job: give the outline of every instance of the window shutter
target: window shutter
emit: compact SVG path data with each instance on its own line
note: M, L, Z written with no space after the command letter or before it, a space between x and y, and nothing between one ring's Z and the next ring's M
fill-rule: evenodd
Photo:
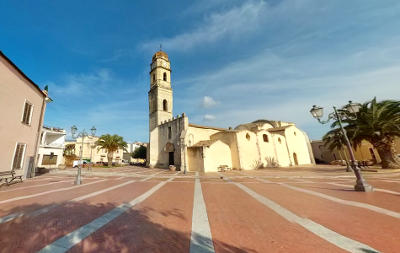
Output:
M12 169L14 170L16 169L20 169L22 168L21 164L22 165L23 154L24 152L25 144L18 143L16 149L14 157L13 165Z

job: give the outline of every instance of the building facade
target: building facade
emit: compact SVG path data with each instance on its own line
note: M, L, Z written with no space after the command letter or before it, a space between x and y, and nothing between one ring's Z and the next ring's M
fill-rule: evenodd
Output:
M292 123L278 121L258 120L251 123L239 125L234 129L228 129L190 124L188 118L184 113L175 117L173 115L173 96L171 84L171 65L167 54L160 50L152 58L150 74L150 89L148 94L149 108L149 145L147 155L148 166L165 168L171 165L192 171L216 171L222 167L241 169L254 169L269 166L293 166L313 164L314 160L310 143L307 135Z
M147 147L147 143L141 142L133 142L131 143L127 143L127 147L125 151L124 150L123 158L124 162L129 163L139 162L138 161L138 159L134 159L132 156L132 153L138 148L142 146Z
M334 161L341 160L345 160L350 161L350 156L347 148L344 144L342 149L340 150L337 149L331 150L324 146L324 142L321 140L316 140L311 142L312 148L316 161L320 163L330 163ZM371 164L376 164L381 162L381 159L377 150L373 146L370 142L366 141L362 141L361 145L354 148L353 149L356 161L367 161ZM395 149L398 153L397 155L400 157L400 138L396 138L394 143Z
M65 142L66 131L63 129L53 127L49 127L43 126L40 140L39 149L37 160L37 166L45 168L56 168L64 163L63 154Z
M82 151L82 159L88 161L95 163L104 163L108 162L107 157L107 150L103 149L96 145L96 142L99 138L95 136L88 136L83 139L83 146L82 143L82 138L80 137L75 140L71 141L66 141L65 145L72 144L75 146L73 152L76 156L78 160ZM113 162L118 164L122 162L124 150L119 148L113 155Z
M46 91L42 90L29 78L9 59L0 51L0 108L3 108L1 114L2 118L0 121L0 171L5 171L16 170L25 177L29 177L34 176L37 161L38 147L46 106L46 102L50 101Z

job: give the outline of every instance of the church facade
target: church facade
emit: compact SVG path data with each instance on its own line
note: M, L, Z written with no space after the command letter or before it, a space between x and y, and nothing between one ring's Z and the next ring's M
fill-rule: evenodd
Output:
M183 113L177 116L173 116L173 95L171 83L171 65L167 54L160 50L153 55L150 73L150 89L148 93L149 109L149 145L147 153L147 162L150 167L166 168L171 164L182 170L211 172L216 171L221 167L247 170L262 167L273 167L294 166L315 164L309 139L306 133L297 128L294 123L266 120L259 120L249 123L240 125L233 129L229 129L205 126L189 123L188 117Z

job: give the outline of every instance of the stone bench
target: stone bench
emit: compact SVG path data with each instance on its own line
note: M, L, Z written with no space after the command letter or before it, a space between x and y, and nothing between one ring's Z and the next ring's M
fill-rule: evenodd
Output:
M19 179L22 183L22 177L23 175L21 170L15 171L16 170L13 170L9 171L4 171L0 172L0 184L4 181L6 185L8 185L14 181L14 180Z
M220 165L218 168L218 172L223 172L227 170L231 170L231 168L227 165Z

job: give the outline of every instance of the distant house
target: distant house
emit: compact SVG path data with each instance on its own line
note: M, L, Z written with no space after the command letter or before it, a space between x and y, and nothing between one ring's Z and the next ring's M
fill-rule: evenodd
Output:
M75 140L65 142L65 145L69 144L73 144L74 148L73 152L76 156L78 160L82 151L82 159L88 161L92 161L90 162L97 163L108 162L107 157L107 150L103 149L96 145L96 142L99 138L95 136L88 136L83 139L83 146L82 143L82 138L80 137ZM113 153L113 162L117 163L121 163L123 158L123 149L119 149Z
M24 177L34 177L39 143L46 106L46 102L50 100L45 90L41 90L37 84L28 77L8 58L0 51L0 106L1 110L0 131L0 171L22 170Z
M127 147L125 151L124 150L123 159L126 162L137 162L135 161L137 160L132 158L132 154L135 150L137 148L141 146L147 147L148 143L142 142L134 142L130 143L127 143Z
M65 142L66 130L52 127L48 127L44 126L42 129L41 138L39 146L39 150L37 160L38 167L50 168L54 168L59 166L59 165L63 164L63 153Z
M329 163L336 160L345 160L350 161L350 156L346 146L344 144L342 149L340 150L337 149L331 150L324 146L324 142L321 140L315 140L311 142L312 148L316 161L320 163ZM372 145L370 142L363 140L361 144L353 149L356 161L369 161L374 164L382 162L378 152ZM395 140L395 151L396 149L400 157L400 137Z

